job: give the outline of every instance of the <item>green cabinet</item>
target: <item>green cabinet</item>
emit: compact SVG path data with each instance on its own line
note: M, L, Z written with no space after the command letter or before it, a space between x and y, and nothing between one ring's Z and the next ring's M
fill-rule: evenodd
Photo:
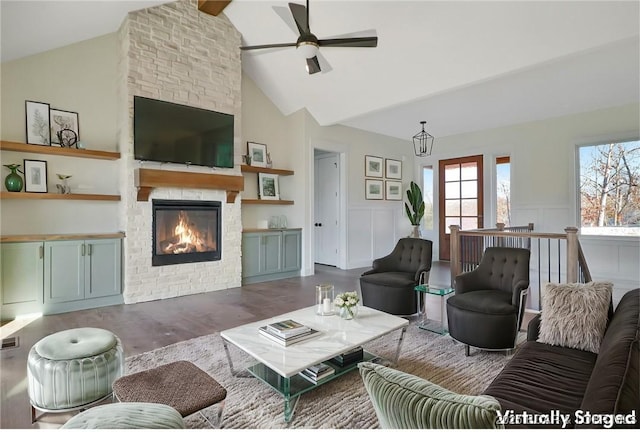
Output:
M70 241L57 241L45 242L45 304L52 304L117 295L121 293L121 248L119 239L104 239L100 240Z
M293 229L291 230L267 230L244 232L242 238L242 269L243 283L253 283L298 276L301 268L301 229Z
M43 294L42 288L44 279L43 266L43 246L41 242L28 242L26 243L1 243L0 248L0 303L2 307L2 319L13 319L17 315L42 312Z
M38 242L2 243L1 288L2 319L13 319L16 315L35 312L50 314L117 304L122 304L122 243L120 238L108 238L104 239L62 240Z

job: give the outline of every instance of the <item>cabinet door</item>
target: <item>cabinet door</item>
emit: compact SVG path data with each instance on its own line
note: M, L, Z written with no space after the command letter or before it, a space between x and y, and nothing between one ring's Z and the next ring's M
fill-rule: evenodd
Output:
M244 233L242 236L242 273L243 277L249 277L259 275L261 271L261 262L263 261L261 257L261 241L262 235L258 233Z
M105 239L103 240L88 240L85 242L86 248L85 263L85 298L94 298L120 294L121 290L121 239Z
M283 239L282 260L283 262L282 271L293 271L301 269L301 231L283 231Z
M45 303L57 303L84 299L84 257L82 252L84 248L84 241L52 241L43 243L45 247L44 256L45 261L44 268L45 278L44 289L44 299Z
M263 258L261 272L265 274L281 271L282 267L281 251L282 249L282 233L278 231L279 232L274 232L262 233L262 243L261 247L262 251L261 257Z
M26 303L42 304L43 270L43 242L29 242L27 243L4 243L0 245L0 304L7 305Z

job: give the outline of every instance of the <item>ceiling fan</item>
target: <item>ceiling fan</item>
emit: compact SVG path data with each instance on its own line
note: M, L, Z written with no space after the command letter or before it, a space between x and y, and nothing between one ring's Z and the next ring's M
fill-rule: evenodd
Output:
M298 51L303 55L306 60L308 74L313 74L321 72L320 64L317 55L320 47L377 47L378 36L364 37L334 38L330 39L319 39L310 31L309 20L309 0L306 0L306 6L294 3L289 3L288 5L297 27L300 34L296 42L264 45L246 46L239 48L242 50L251 50L271 48L291 47L295 46Z

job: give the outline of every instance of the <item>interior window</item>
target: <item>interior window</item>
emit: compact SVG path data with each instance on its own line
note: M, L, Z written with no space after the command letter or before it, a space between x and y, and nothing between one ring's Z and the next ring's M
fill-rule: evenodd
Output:
M629 142L606 143L580 147L578 151L579 167L579 196L581 233L591 235L613 235L640 236L640 157L640 141L627 141Z

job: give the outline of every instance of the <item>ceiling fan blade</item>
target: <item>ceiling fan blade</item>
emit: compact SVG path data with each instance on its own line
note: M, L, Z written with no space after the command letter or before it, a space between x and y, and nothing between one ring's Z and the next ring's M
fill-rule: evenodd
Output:
M239 48L242 50L252 50L261 49L272 48L291 47L295 47L297 43L292 43L270 44L263 45L245 46Z
M378 39L376 35L373 37L364 37L346 38L324 39L318 41L319 46L348 47L376 47Z
M314 57L306 59L307 66L307 70L310 75L316 73L321 72L321 70L319 62L317 57Z
M294 3L288 3L289 7L293 16L295 22L300 34L305 34L309 33L308 17L307 8L303 5L298 4Z

